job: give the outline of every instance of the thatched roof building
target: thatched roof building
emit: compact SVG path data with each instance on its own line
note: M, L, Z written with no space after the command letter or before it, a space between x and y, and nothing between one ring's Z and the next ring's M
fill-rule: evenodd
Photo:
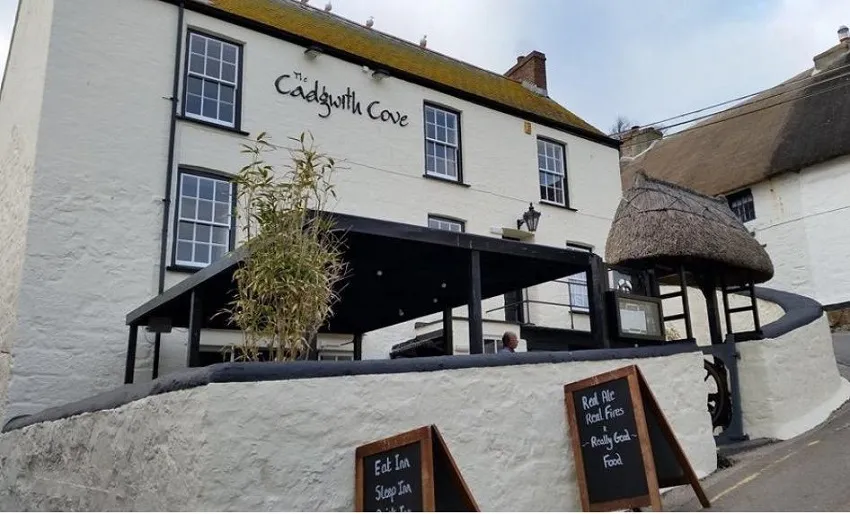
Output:
M850 41L846 41L815 57L813 67L731 109L702 121L691 128L656 141L650 149L631 159L621 161L622 183L625 190L632 182L639 169L653 177L683 185L709 195L728 194L786 172L794 172L850 153ZM624 150L637 143L623 141Z
M690 271L705 271L724 278L727 284L743 284L751 280L758 284L770 280L774 272L772 263L766 251L737 218L723 199L710 197L671 183L650 178L642 171L638 171L633 186L625 191L612 223L606 246L606 261L611 264L641 269L650 269L662 266L674 269L683 264Z

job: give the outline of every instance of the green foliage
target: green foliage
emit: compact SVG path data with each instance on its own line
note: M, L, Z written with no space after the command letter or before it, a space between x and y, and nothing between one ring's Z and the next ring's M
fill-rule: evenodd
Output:
M320 327L332 313L333 304L337 301L336 284L345 277L346 267L342 257L342 243L329 218L324 212L328 198L337 198L330 178L335 166L334 160L318 152L313 144L312 135L305 143L305 134L289 140L295 143L295 149L288 149L292 161L280 170L266 162L265 155L277 149L263 131L251 144L243 145L242 153L248 156L250 162L240 170L235 180L238 204L237 215L247 251L244 263L234 274L237 290L236 298L227 311L232 322L242 330L244 340L233 349L238 360L258 360L261 347L268 347L271 361L286 361L302 358L308 353Z

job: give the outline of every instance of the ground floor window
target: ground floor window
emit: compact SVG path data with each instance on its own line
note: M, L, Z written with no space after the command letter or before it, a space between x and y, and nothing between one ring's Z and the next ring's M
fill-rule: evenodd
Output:
M497 353L501 348L501 338L484 338L483 353L486 354L493 354Z
M568 277L567 276L567 281L569 297L570 309L577 312L589 312L589 306L587 282L587 277L585 273L579 273Z
M456 219L433 215L428 215L428 228L456 232L465 232L465 226L464 222Z

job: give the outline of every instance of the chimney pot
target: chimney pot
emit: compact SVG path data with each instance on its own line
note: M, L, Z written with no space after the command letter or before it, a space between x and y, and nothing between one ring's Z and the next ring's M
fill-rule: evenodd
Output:
M838 32L839 40L840 42L844 42L850 40L850 29L846 26L843 25L839 27Z

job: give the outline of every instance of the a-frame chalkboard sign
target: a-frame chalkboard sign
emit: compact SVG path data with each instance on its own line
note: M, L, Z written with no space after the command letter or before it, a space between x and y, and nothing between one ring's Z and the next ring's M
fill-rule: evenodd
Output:
M633 365L568 384L564 386L566 411L576 468L583 511L607 511L650 506L656 511L662 510L659 488L691 484L703 507L708 508L710 504L690 464L638 367Z
M416 429L358 447L355 454L355 512L396 512L407 511L430 512L476 512L480 510L460 472L442 436L436 426L432 425Z

